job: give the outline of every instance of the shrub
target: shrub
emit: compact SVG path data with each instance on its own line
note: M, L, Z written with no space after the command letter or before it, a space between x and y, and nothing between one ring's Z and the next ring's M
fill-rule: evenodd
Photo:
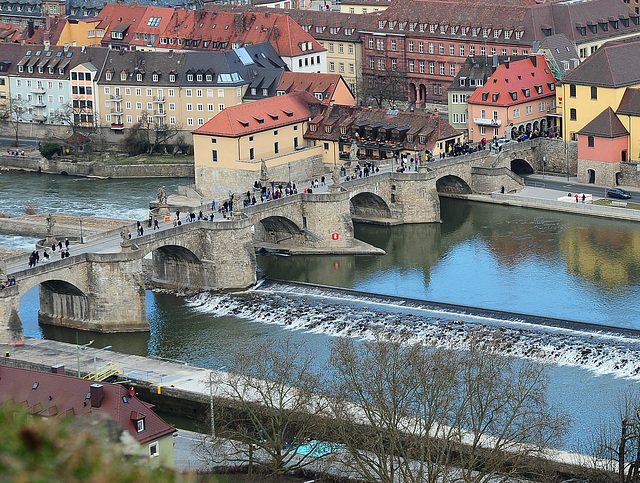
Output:
M41 146L40 151L41 155L50 160L55 155L60 153L61 147L59 144L53 143L45 143L45 144Z

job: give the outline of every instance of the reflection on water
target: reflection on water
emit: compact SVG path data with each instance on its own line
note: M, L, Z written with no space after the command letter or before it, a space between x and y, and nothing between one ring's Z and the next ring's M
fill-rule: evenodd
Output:
M640 226L634 223L446 199L442 199L442 224L410 225L387 227L356 225L356 237L386 250L386 256L338 257L258 257L259 266L269 277L354 288L361 290L550 316L640 328L640 309L636 302L640 293Z

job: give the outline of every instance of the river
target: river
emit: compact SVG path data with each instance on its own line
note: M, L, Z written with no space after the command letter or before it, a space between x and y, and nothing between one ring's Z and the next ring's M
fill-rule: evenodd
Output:
M375 295L382 294L444 302L640 329L640 225L633 223L445 199L442 200L442 223L388 227L356 225L356 237L386 250L386 256L258 257L259 268L269 277L357 289L365 294L355 295L312 288L302 289L273 285L243 294L221 295L202 294L188 299L147 292L148 317L152 328L149 334L92 335L37 324L38 297L35 289L21 299L21 315L26 335L80 343L96 338L95 346L112 345L115 351L169 358L212 368L224 366L230 354L266 336L303 338L318 354L319 367L326 358L330 339L336 335L367 336L373 328L393 331L401 327L420 341L464 349L469 335L480 331L497 342L506 354L537 359L549 365L551 401L569 412L575 421L565 447L577 449L600 418L610 414L617 395L640 379L640 341L593 328L579 331L536 326L526 314L506 320L445 312L422 306L420 302L403 303ZM154 198L158 187L164 184L169 191L187 180L99 180L0 172L0 191L4 201L0 210L17 216L28 201L41 211L146 219L148 202ZM4 236L0 243L31 247L33 240Z

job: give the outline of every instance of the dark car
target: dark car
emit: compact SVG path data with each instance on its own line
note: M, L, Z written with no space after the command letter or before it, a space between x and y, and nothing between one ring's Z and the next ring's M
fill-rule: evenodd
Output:
M610 188L607 192L607 196L609 197L623 199L629 199L631 198L631 194L627 191L619 188Z

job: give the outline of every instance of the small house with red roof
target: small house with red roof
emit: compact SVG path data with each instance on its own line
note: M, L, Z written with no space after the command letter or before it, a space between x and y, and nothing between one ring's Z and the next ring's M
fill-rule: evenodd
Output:
M540 55L513 62L507 62L499 66L483 86L477 88L468 100L468 121L469 141L478 142L483 139L506 138L514 138L523 133L545 132L555 127L555 118L549 115L555 112L555 79L544 57Z
M353 94L343 78L340 74L315 74L311 76L307 74L298 72L289 72L287 71L282 73L279 84L276 91L278 96L294 92L305 91L310 93L324 104L329 105L337 104L344 105L355 105L355 99Z
M139 455L150 460L153 465L174 467L173 435L177 430L154 413L153 406L140 400L121 385L88 380L64 375L64 367L54 366L51 373L34 371L15 367L0 366L0 405L11 405L21 406L35 416L50 417L74 417L92 414L99 414L116 421L122 430L129 434L140 446Z
M261 180L261 168L266 167L269 179L278 182L306 180L323 174L322 151L320 146L307 145L303 137L310 119L314 117L317 108L323 104L306 90L292 93L228 107L193 132L196 188L206 197L219 200L227 197L229 192L236 193L245 192L253 187L255 181Z

